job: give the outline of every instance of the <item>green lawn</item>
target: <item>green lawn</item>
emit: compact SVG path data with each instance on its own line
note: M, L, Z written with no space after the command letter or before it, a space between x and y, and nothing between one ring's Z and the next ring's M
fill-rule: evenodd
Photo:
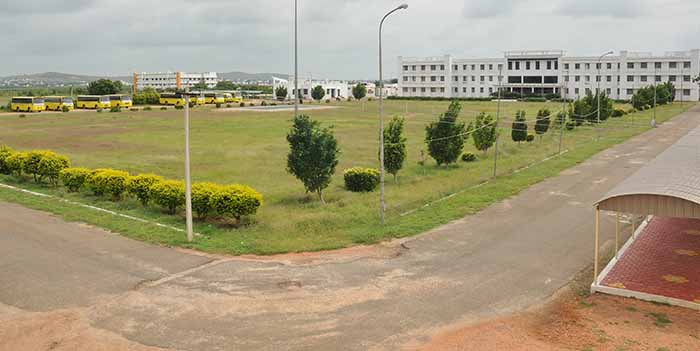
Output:
M196 223L196 230L204 235L191 244L185 243L180 233L111 216L51 200L39 199L0 188L0 200L13 201L64 215L68 219L89 222L150 242L191 247L207 251L236 254L253 253L263 254L330 249L416 234L483 208L579 162L599 151L648 129L651 111L610 120L600 127L600 141L596 142L597 131L588 125L563 135L563 148L570 150L566 154L515 174L514 170L537 162L557 152L560 132L554 130L533 142L517 145L510 140L509 125L517 109L525 109L531 127L537 110L544 107L557 112L562 106L557 103L501 103L503 126L498 166L499 179L473 191L466 191L447 200L404 216L400 214L420 208L425 204L488 180L492 174L493 151L475 163L461 163L448 169L438 168L430 158L424 168L420 163L425 125L446 109L449 102L417 102L389 101L385 103L388 119L395 115L405 116L408 142L408 158L397 185L388 177L387 188L388 218L385 227L378 225L378 193L353 194L343 188L342 170L354 166L377 167L377 105L375 101L332 104L338 109L304 112L326 125L333 125L342 152L336 174L326 193L327 205L321 205L315 198L305 195L303 185L285 171L287 148L285 137L291 122L292 112L225 112L204 108L193 109L191 130L193 180L248 184L263 194L265 203L251 225L238 229L224 229L208 223ZM64 114L30 114L23 118L11 115L0 115L0 143L19 149L46 148L68 155L76 166L119 168L133 173L150 172L173 178L181 178L183 171L183 136L182 111L153 111L115 113L75 112ZM164 215L156 208L142 208L133 201L113 203L83 194L77 195L24 182L22 186L182 227L183 218ZM468 122L481 111L495 113L496 102L464 102L461 117ZM660 107L658 120L663 121L692 106L691 104ZM2 177L3 183L15 182L8 177ZM470 140L466 151L475 151Z

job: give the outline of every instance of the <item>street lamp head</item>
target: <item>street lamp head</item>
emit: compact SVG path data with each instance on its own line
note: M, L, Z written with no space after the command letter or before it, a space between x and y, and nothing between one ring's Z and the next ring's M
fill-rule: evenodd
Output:
M397 9L406 9L408 8L408 4L404 4L400 5Z

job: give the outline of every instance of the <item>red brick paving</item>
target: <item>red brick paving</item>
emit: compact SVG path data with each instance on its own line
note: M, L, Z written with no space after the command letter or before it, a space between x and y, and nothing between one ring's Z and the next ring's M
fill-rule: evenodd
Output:
M654 217L639 235L605 278L602 285L679 299L693 302L700 303L700 220L694 219L687 219Z

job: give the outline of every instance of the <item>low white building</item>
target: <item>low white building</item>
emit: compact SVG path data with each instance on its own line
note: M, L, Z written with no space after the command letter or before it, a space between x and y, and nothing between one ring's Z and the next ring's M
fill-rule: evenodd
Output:
M448 55L439 57L417 58L398 57L399 79L398 96L415 97L442 97L446 98L489 97L498 90L500 75L502 91L525 95L559 94L571 98L583 97L588 91L595 92L598 87L614 99L629 100L639 88L671 81L676 88L676 100L698 101L700 97L700 87L691 80L700 74L700 50L670 52L659 55L621 51L618 55L574 57L566 56L564 51L507 51L502 58L460 59Z
M334 99L338 98L343 99L347 99L348 95L348 83L344 81L330 80L316 80L309 78L304 78L300 77L298 81L299 95L304 99L308 100L312 99L311 93L313 88L320 85L325 91L325 95L323 99ZM276 92L278 87L283 87L287 89L287 99L293 100L295 94L294 87L294 77L290 75L289 79L273 77L273 93Z
M203 81L206 83L209 88L215 87L219 80L216 72L186 73L188 72L179 72L137 73L133 73L133 86L140 90L147 87L158 89L183 89L187 87L191 87Z

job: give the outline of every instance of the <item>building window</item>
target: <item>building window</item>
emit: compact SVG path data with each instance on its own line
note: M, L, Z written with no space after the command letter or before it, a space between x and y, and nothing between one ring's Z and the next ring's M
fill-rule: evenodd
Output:
M690 96L691 92L691 90L689 89L683 89L683 95L686 96Z
M508 76L508 78L507 80L509 84L517 84L522 83L522 77L520 76Z
M435 76L431 76L430 79L431 77L431 82L435 82L437 81L437 77Z
M475 93L476 92L475 87L472 87L471 90L472 93Z
M431 87L430 89L431 93L435 93L436 92L436 88L435 87Z
M459 67L458 65L453 65L453 70L458 71Z
M640 76L640 81L643 82L647 82L647 76Z
M408 76L404 76L403 79L404 82L407 82L409 77Z
M590 69L590 63L586 63L585 65L585 69L588 70Z
M552 65L552 61L547 61L546 65L547 69L547 70L551 70Z
M640 68L643 69L647 69L648 67L647 62L643 62L641 63L640 64Z
M654 65L656 69L661 69L662 67L662 63L660 62L655 62Z
M465 87L463 87L462 90L463 93L467 93L467 88Z
M435 65L431 65L430 67L431 71L435 71L437 66Z
M691 62L687 61L688 62L684 62L683 67L683 68L688 69L692 68L691 67Z
M568 76L564 76L564 80L565 82L569 82L570 80L570 76L566 75Z
M425 82L426 81L426 77L425 76L421 76L421 82Z
M445 92L445 88L443 87L441 87L440 90L441 93L444 93Z
M656 75L655 77L655 81L657 82L661 82L662 81L662 77L660 75Z
M512 70L513 68L512 61L509 61L508 64L508 70Z
M480 93L484 93L484 89L482 86L480 89Z
M575 78L575 82L580 82L580 76L577 75L573 78Z
M517 61L515 63L515 68L516 70L520 70L520 63L521 62Z
M606 81L608 82L612 82L612 76L608 75L607 77L606 75Z
M468 77L467 76L463 76L463 81L466 82L468 81Z
M475 77L477 76L471 76L472 83L473 82L475 82Z
M480 82L485 82L485 76L480 76Z
M683 81L686 82L690 82L691 78L691 76L689 75L684 75L683 77Z
M580 63L576 63L574 66L575 71L576 70L579 70L580 68Z
M601 63L596 63L596 69L598 69L598 70L602 68L602 67Z
M675 76L669 76L669 81L671 82L675 82L677 77Z
M407 93L408 92L408 88L406 87L404 87L403 90L404 93Z
M404 71L408 71L408 69L409 69L407 65L404 65L403 68Z
M634 82L634 76L628 75L627 78L627 82Z
M606 89L608 97L610 94L611 96L611 88L608 88Z
M443 82L445 81L445 76L440 76L440 81Z
M493 82L493 76L489 76L489 82Z
M540 61L535 61L535 69L538 70L540 69Z
M426 88L425 87L421 87L421 92L424 93L426 92Z
M416 76L412 76L411 78L413 79L411 79L414 83L416 80Z
M454 93L458 93L458 88L456 87L454 87L453 90Z
M493 93L493 88L491 87L489 87L489 92L490 94Z
M669 62L669 68L672 69L676 69L677 67L677 62Z
M457 76L453 76L453 80L454 82L458 82L459 81L459 77Z
M554 69L557 70L558 70L558 61L554 61Z
M471 69L472 71L476 70L476 65L474 64L471 65Z
M586 75L585 77L585 81L587 82L591 82L589 81L591 80L589 75Z
M484 71L485 69L485 65L484 64L480 64L480 70Z
M426 65L421 65L421 71L425 71L426 69Z
M597 75L596 76L596 82L601 82L601 76Z
M489 64L489 70L493 70L493 65L491 64Z
M627 89L626 93L628 94L626 95L634 95L634 90L632 89Z
M564 69L567 70L569 70L569 64L567 63L564 64Z
M462 67L465 72L467 69L467 65L463 65L463 67Z
M607 62L606 67L608 70L612 69L612 63L608 63Z
M443 71L445 70L445 65L440 65L440 70L444 70Z
M412 92L416 92L417 90L416 86L415 88L414 86L412 89Z
M530 70L531 66L531 62L530 61L526 61L525 69L528 70Z
M412 67L412 71L416 71L416 65L412 65L411 69Z
M577 95L578 95L580 90L578 89L580 88L575 88L574 92L576 96Z
M503 69L503 64L498 64L497 66L499 71Z
M627 68L630 69L634 69L634 64L633 62L629 62L628 64L627 62Z

